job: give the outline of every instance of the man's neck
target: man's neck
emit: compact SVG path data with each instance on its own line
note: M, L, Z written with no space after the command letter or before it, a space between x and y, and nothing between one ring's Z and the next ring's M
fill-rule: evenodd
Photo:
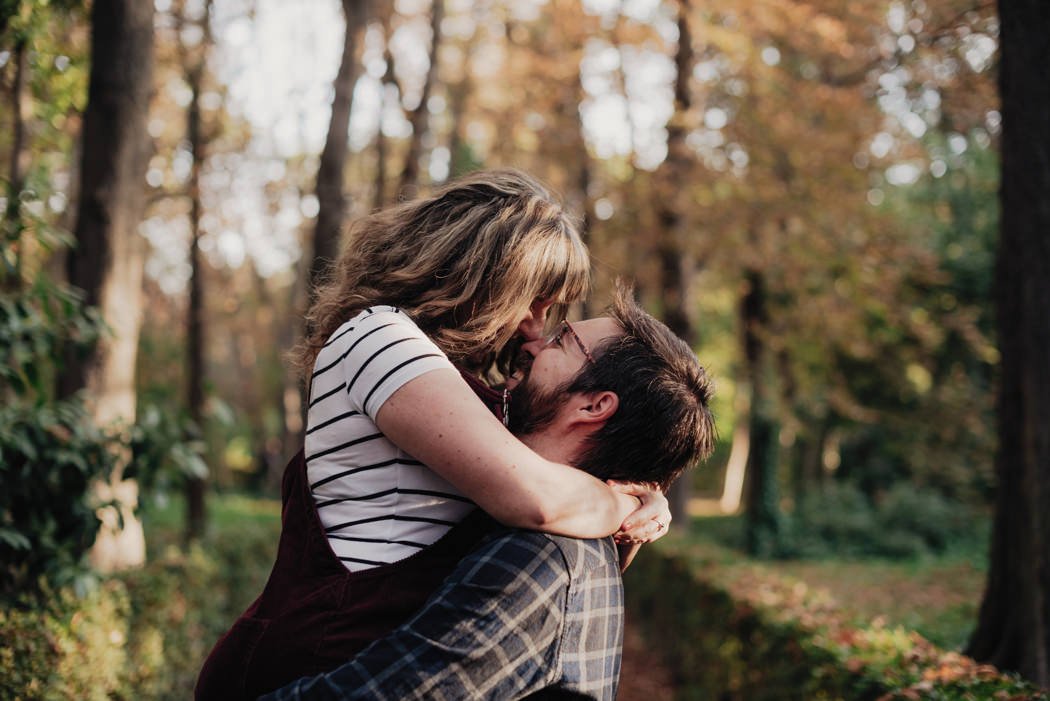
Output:
M576 459L582 450L586 435L579 431L560 431L550 427L534 433L520 436L520 440L539 455L551 461L575 466Z

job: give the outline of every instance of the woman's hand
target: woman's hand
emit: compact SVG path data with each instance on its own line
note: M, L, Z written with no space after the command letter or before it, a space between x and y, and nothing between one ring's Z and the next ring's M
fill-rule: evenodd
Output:
M672 517L669 508L669 503L663 493L656 488L642 483L620 482L609 480L607 482L611 488L621 493L635 497L639 500L639 507L627 517L620 529L613 537L618 544L633 544L651 542L666 534Z

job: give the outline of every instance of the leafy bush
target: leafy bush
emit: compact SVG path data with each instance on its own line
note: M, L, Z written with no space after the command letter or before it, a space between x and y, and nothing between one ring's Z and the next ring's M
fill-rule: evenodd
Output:
M0 477L4 485L0 500L0 598L35 586L43 579L59 586L84 579L83 557L93 541L99 524L87 494L91 482L110 473L116 463L110 439L92 423L79 398L56 400L52 397L55 369L54 360L68 347L81 347L96 340L104 328L93 311L83 307L77 294L40 276L28 287L19 278L0 298L0 400Z
M929 699L948 701L1005 698L1015 701L1048 701L1047 695L1025 682L953 652L942 651L914 632L877 625L858 627L847 624L829 599L799 582L754 571L728 580L720 578L715 563L694 561L672 544L644 547L624 578L631 623L640 627L648 643L664 657L677 681L677 699L740 701L878 700Z
M5 597L34 586L42 577L56 586L69 584L84 576L82 558L92 544L99 525L94 506L87 497L89 484L112 470L114 458L105 436L95 428L80 403L74 400L46 405L14 404L0 408L0 477L5 487L0 493L0 594Z
M970 507L949 500L936 491L916 487L909 483L898 483L874 503L858 488L849 483L836 482L825 486L823 490L810 496L798 505L787 524L777 555L781 557L819 558L828 556L843 557L882 557L894 559L904 559L945 552L952 545L972 538L975 515Z
M225 504L215 503L216 509L230 511L222 531L187 551L168 545L143 568L110 578L80 598L70 589L46 590L39 596L24 599L0 611L0 701L31 698L45 701L130 699L159 700L192 698L192 689L204 657L221 634L261 590L273 561L279 526L279 511L276 502L248 503L250 513L241 514L238 499L227 499ZM176 533L150 533L150 542L179 540ZM265 510L265 519L258 518L259 509Z
M125 431L122 426L97 427L80 397L56 398L54 390L59 358L67 354L85 352L105 334L105 325L94 308L86 307L78 291L54 282L40 269L30 275L22 258L19 236L26 238L31 234L18 231L0 241L0 480L5 487L0 492L0 600L9 600L19 593L74 584L82 593L92 580L84 561L100 525L95 510L102 505L91 495L91 484L110 475L130 451L132 461L124 466L125 476L142 475L151 487L169 473L201 475L207 470L200 458L201 444L185 439L191 429L168 412L150 406L140 411L139 423ZM43 226L34 230L38 246L47 251L68 242ZM125 450L123 433L129 436L130 450Z
M964 533L973 532L969 526L972 516L969 508L950 501L937 492L929 489L916 489L912 484L898 483L885 494L878 504L878 521L883 531L907 533L919 538L928 549L934 552L943 552Z
M783 556L820 557L832 552L840 556L861 556L870 554L872 538L876 530L875 511L863 492L848 484L832 483L825 486L821 492L811 495L798 506L788 524L779 554Z

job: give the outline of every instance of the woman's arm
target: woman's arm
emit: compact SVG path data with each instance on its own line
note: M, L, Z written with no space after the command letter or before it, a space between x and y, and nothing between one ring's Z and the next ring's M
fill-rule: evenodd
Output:
M654 502L638 513L640 499L617 491L585 472L543 458L519 441L492 415L454 370L434 370L405 383L384 402L374 418L379 429L395 444L445 478L497 520L506 525L583 538L603 537L617 532L629 517L649 534L649 522L666 508Z

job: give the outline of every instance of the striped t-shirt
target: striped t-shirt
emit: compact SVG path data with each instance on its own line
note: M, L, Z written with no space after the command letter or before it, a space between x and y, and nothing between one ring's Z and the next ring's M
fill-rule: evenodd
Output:
M349 570L361 570L400 560L435 542L474 508L473 504L444 479L394 445L379 430L373 421L384 402L405 383L433 369L455 369L449 360L403 311L391 306L372 306L338 328L321 350L314 365L305 441L307 474L320 519L332 548Z

